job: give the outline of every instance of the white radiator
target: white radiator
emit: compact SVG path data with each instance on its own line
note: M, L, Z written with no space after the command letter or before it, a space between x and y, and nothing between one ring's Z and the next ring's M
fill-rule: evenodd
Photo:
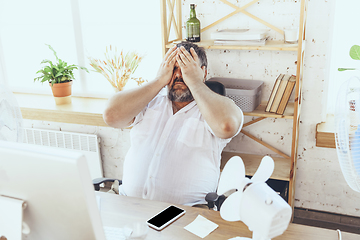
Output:
M23 138L25 143L39 145L50 148L61 148L83 153L86 157L92 179L103 177L103 171L101 162L100 145L100 139L97 135L89 134L72 133L70 132L56 131L40 129L28 128L24 128L24 134Z

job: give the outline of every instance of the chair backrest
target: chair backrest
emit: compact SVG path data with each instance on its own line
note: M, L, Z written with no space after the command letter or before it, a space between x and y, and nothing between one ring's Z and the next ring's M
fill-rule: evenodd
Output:
M216 81L205 81L205 83L210 89L216 93L220 94L221 95L225 96L226 94L225 86L221 83Z

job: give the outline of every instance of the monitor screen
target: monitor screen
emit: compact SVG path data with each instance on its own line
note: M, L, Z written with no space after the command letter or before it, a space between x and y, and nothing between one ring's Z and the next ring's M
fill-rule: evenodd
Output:
M105 239L99 211L97 205L94 190L85 157L80 153L67 151L60 149L50 149L39 146L20 143L8 142L0 141L0 197L7 198L13 198L25 201L27 205L23 212L23 221L27 224L30 229L30 233L22 238L28 240L85 239ZM13 231L18 231L10 226L0 224L0 236Z

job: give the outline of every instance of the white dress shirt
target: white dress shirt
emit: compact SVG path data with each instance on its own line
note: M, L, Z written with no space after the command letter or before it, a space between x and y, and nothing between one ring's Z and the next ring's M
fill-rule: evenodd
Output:
M200 112L195 100L174 114L173 113L172 103L164 92L160 92L135 119L130 134L131 146L126 156L123 169L123 182L120 188L120 194L154 200L178 204L190 205L206 203L205 198L207 193L216 191L220 172L220 162L222 150L231 139L221 139L215 136Z

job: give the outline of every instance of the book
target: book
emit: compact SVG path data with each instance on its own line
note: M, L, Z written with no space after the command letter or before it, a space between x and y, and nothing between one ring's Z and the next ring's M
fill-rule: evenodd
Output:
M268 37L265 38L257 40L216 40L214 41L214 45L229 45L246 46L263 46L265 45L268 38Z
M266 38L268 34L268 30L252 29L223 29L225 30L220 30L211 33L211 39L218 40L258 40Z
M286 87L289 79L291 76L292 75L285 74L280 83L274 99L269 112L274 113L276 113L277 109L278 109L279 105L284 93Z
M278 114L283 114L289 101L289 99L295 86L296 82L296 76L294 75L292 75L289 79L283 95L278 108L276 112Z
M280 83L280 82L284 76L284 74L279 74L279 75L275 81L272 91L270 95L269 100L265 109L266 112L269 112L274 99L278 88Z

